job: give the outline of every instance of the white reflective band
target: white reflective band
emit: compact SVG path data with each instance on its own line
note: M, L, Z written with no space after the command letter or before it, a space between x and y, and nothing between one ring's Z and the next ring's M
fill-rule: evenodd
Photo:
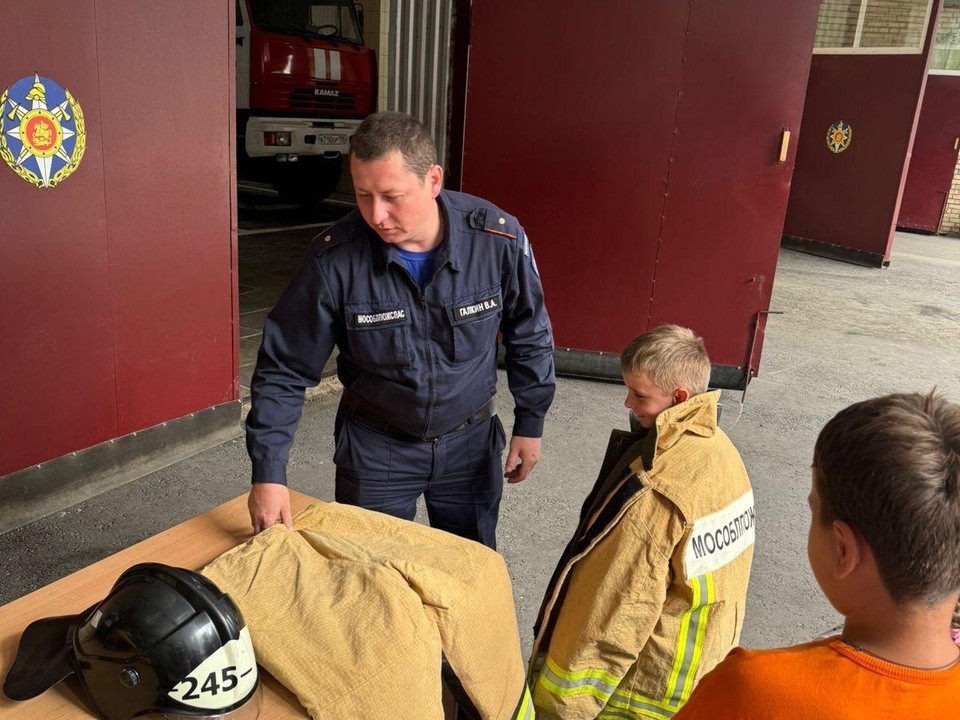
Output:
M256 685L257 677L257 668L249 632L245 626L241 631L239 638L228 642L204 660L170 692L169 696L179 702L189 706L209 710L215 710L230 707L247 697Z
M337 81L341 80L341 62L340 52L335 50L329 50L330 66L330 79Z
M685 574L687 579L715 571L732 561L753 544L755 539L755 517L753 491L749 491L722 510L699 519L694 524L684 555Z
M324 79L329 79L326 57L326 51L322 49L317 49L313 49L314 67L313 77Z

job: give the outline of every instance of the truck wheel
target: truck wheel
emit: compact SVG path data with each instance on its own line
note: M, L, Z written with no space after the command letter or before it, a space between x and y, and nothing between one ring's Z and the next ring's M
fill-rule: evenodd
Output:
M342 167L339 157L336 161L324 159L315 163L305 163L294 170L288 170L282 178L278 178L275 183L276 190L283 198L307 208L316 207L334 191L339 183Z

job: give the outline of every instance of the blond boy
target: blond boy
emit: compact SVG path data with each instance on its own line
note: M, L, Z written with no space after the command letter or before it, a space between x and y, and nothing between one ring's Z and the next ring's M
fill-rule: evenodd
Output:
M702 341L689 329L666 324L636 338L621 353L621 367L627 394L625 403L642 428L640 432L613 431L596 484L585 501L578 526L550 582L537 623L529 676L538 718L669 718L684 703L699 677L718 663L739 640L753 550L755 518L751 486L737 450L716 423L719 392L707 392L711 364Z

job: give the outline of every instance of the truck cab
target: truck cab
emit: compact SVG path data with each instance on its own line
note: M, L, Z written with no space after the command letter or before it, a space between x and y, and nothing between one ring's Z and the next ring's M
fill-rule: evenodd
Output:
M269 184L283 196L304 204L320 201L334 190L341 176L342 158L349 150L349 139L363 118L376 110L377 69L374 51L364 46L361 25L353 0L237 0L236 19L238 176L241 180Z

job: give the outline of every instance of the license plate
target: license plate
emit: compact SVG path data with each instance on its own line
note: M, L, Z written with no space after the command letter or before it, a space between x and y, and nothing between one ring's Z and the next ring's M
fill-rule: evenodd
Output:
M341 135L328 135L320 134L316 136L316 144L322 144L335 145L344 144L345 140Z

